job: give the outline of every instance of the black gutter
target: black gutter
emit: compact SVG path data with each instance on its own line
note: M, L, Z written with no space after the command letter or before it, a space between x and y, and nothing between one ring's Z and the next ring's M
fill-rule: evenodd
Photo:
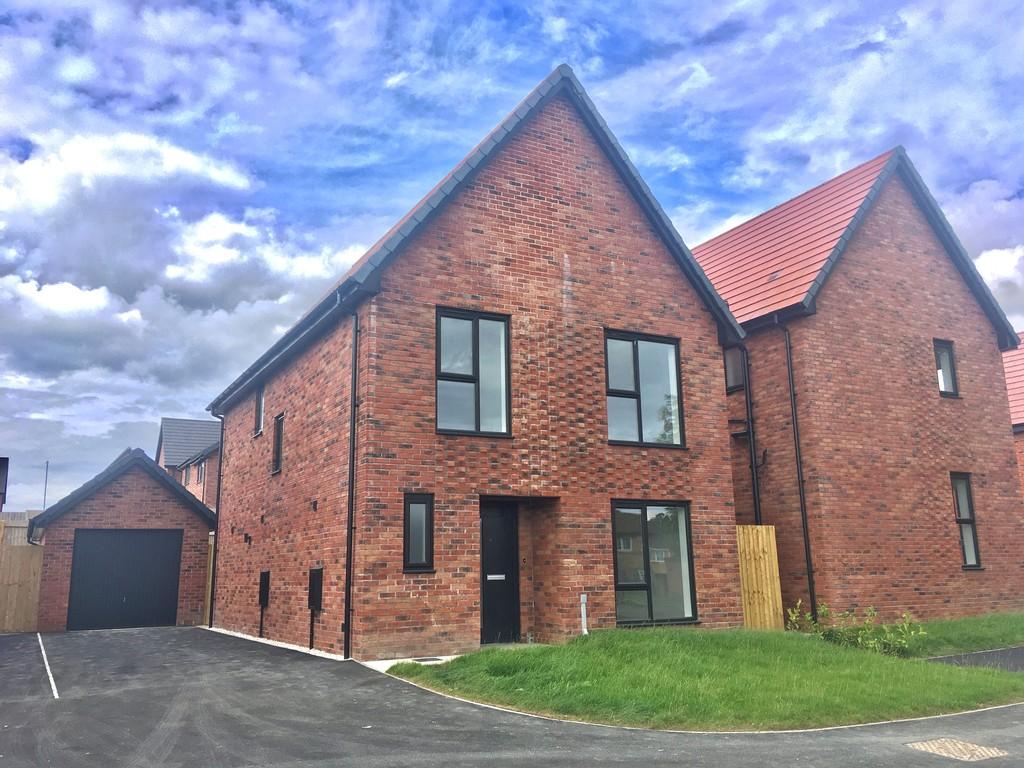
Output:
M814 577L813 564L805 490L800 437L797 410L797 395L795 389L792 356L792 349L790 332L787 326L781 325L784 333L791 412L797 478L807 577L810 612L814 621L818 621L818 613Z
M342 629L344 634L343 658L351 658L352 619L352 588L355 524L354 517L355 495L355 486L356 432L358 400L357 394L358 378L358 362L360 327L357 311L352 313L351 367L349 427L348 485L347 494L347 526L344 607L344 617Z
M224 416L216 416L220 422L220 453L218 465L217 486L215 505L215 514L214 541L213 560L211 568L210 610L208 627L212 628L214 624L214 613L218 551L220 535L221 505L221 495L223 468L225 458L224 441ZM261 615L261 629L262 627L262 613Z
M747 430L754 514L755 525L762 525L762 518L757 459L756 434L754 425L753 402L751 387L749 352L745 345L741 344L739 347L742 353Z

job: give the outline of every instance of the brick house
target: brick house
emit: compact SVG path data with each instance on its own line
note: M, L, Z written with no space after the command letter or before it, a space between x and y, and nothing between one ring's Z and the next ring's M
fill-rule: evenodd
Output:
M1020 473L1022 487L1024 487L1024 347L1019 347L1003 351L1003 363L1009 403L1011 424L1018 469Z
M173 477L180 482L184 482L184 469L192 459L215 444L220 445L220 422L207 419L161 418L155 457L157 464L162 467Z
M214 514L139 449L125 450L110 466L88 482L28 522L29 541L43 546L38 615L38 630L49 631L200 623L204 618L210 531L214 525Z
M1017 346L1018 338L901 147L894 149L693 249L696 257L747 332L747 339L726 353L737 521L776 525L784 604L810 603L810 595L836 609L876 607L888 618L908 609L918 618L1024 607L1024 520L1000 352Z
M562 639L581 632L581 596L586 595L589 626L697 622L710 627L742 623L722 346L739 342L743 334L567 66L546 78L492 133L351 269L318 304L211 403L210 410L225 421L213 623L223 628L367 659L460 652L494 641Z
M217 507L217 497L220 455L220 444L219 435L217 441L190 456L175 467L173 474L185 488L205 505L215 512Z

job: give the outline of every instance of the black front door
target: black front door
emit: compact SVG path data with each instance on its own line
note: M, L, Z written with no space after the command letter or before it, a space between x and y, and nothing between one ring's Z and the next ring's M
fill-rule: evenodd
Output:
M176 623L182 535L182 530L79 529L75 531L67 626L68 630L117 628L172 625Z
M482 603L481 643L513 642L519 640L518 550L517 533L517 508L515 502L481 502L481 535Z

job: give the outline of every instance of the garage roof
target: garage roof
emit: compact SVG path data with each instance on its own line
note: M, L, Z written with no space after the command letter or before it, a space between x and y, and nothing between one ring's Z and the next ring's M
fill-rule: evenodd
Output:
M1018 346L1018 337L902 147L896 147L692 249L695 257L738 320L747 328L771 319L775 314L812 314L815 299L830 272L890 178L898 174L996 330L1001 350Z
M1003 352L1003 362L1010 409L1011 422L1015 429L1024 427L1024 346ZM1019 338L1024 342L1024 333Z
M30 541L35 528L46 526L85 500L132 468L141 468L175 495L213 529L215 522L215 517L213 512L162 469L140 449L125 449L106 469L40 514L29 520L27 534Z

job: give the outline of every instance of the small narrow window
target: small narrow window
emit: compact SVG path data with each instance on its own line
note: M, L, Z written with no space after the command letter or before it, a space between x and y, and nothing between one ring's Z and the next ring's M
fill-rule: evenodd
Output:
M406 494L404 502L404 570L412 572L432 571L434 567L433 560L433 496L429 494Z
M438 309L436 339L436 414L438 431L444 432L506 435L510 433L509 384L509 319L505 316L451 309Z
M203 484L205 477L205 461L201 461L197 466L197 483Z
M942 340L934 340L934 347L937 377L939 390L942 395L952 397L958 396L958 385L956 373L953 342Z
M606 397L608 417L608 440L613 443L632 443L646 445L683 445L683 435L680 398L678 341L621 332L606 331Z
M952 473L951 478L956 519L959 528L964 568L977 568L981 567L977 535L976 523L970 479L970 475L965 473Z
M263 430L264 422L264 403L265 391L263 386L261 385L256 392L254 409L254 436L261 434Z
M272 465L272 473L280 472L282 468L283 440L283 431L284 415L283 413L276 416L274 420L273 446Z
M190 482L191 474L191 465L186 465L184 473L184 485L188 486Z
M729 347L724 353L725 372L727 393L743 389L745 383L743 351L740 347Z

